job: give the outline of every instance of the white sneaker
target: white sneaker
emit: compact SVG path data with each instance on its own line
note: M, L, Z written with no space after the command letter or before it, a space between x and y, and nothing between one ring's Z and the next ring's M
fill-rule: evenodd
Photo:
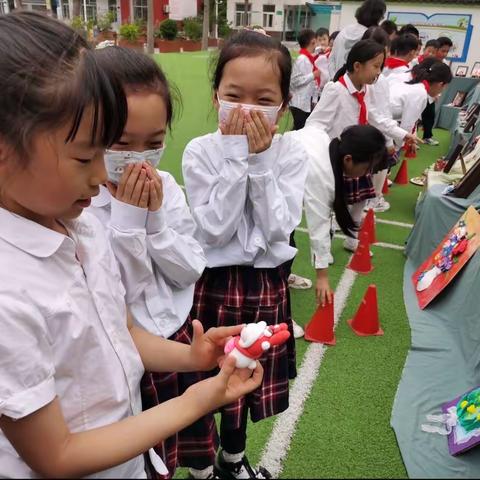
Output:
M304 336L304 332L303 328L292 319L293 327L294 338L300 338Z
M292 274L289 275L288 282L289 287L296 289L310 289L312 286L312 281L309 279L292 273Z
M426 144L432 146L438 146L439 144L439 142L435 139L432 136L431 138L423 139L424 144Z
M381 195L377 197L371 202L371 207L375 213L379 213L388 211L390 208L390 204L384 199L383 195Z

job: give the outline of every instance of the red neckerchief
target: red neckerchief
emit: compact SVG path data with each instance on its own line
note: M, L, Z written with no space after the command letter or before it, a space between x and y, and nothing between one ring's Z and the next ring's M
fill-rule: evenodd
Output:
M301 54L302 54L307 57L312 65L312 71L315 72L319 70L315 64L315 60L319 57L314 55L306 49L305 48L301 48L299 52ZM315 80L317 84L317 86L320 86L320 77L316 77Z
M407 67L409 66L407 62L398 58L394 57L388 57L385 62L385 68L393 69L405 66Z
M427 80L423 80L421 83L423 84L427 92L427 94L429 94L430 90L431 87L429 82Z
M422 63L425 58L425 55L420 55L417 60L418 60L419 65L421 63Z
M360 108L358 123L360 125L364 125L368 124L367 115L367 109L365 101L365 96L366 92L359 92L357 91L352 94L356 99L359 104ZM337 80L349 91L345 81L344 76L342 76Z

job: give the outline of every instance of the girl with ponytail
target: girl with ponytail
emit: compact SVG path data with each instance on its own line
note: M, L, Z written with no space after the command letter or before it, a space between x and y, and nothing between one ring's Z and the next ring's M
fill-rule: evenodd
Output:
M318 304L330 303L332 299L332 291L329 284L328 272L331 244L331 215L333 210L339 227L350 238L354 238L359 227L359 222L353 218L349 209L350 200L348 183L352 179L357 179L367 174L386 158L385 136L376 128L368 125L356 125L345 129L340 136L330 140L325 132L318 132L314 138L306 132L304 146L311 154L304 199L305 209L310 238L314 266L316 270L316 296Z
M396 83L394 88L391 89L390 101L391 103L393 118L400 122L400 127L407 131L412 132L415 127L416 123L420 118L427 104L433 102L442 93L445 88L452 80L452 74L449 66L435 58L427 58L412 69L412 81L405 83Z

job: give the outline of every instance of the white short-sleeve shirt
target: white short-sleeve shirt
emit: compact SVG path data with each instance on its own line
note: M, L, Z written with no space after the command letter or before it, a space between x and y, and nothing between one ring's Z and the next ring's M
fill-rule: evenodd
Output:
M117 266L101 225L91 214L84 213L79 219L64 223L69 233L68 237L0 208L0 366L0 414L16 419L22 418L49 404L57 395L69 429L73 432L81 432L116 422L141 411L140 381L144 368L127 327L124 294ZM19 456L4 435L0 431L0 477L19 478L36 478L37 476ZM140 456L121 465L95 475L96 478L144 478L144 459Z

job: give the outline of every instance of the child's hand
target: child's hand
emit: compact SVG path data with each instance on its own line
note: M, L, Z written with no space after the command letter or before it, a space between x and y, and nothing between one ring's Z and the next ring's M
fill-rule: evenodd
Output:
M194 371L208 371L219 365L223 358L224 354L224 345L232 336L239 335L244 325L240 325L229 327L224 327L210 328L205 334L202 323L197 320L193 320L192 324L193 328L193 338L190 350L190 362Z
M407 134L404 139L405 143L409 143L422 144L424 143L423 140L418 137L414 134Z
M206 380L201 381L188 388L185 394L194 394L196 402L200 402L204 405L205 412L211 412L223 406L234 402L240 398L256 389L261 385L263 377L263 369L259 361L256 362L256 367L253 371L249 369L236 369L236 360L233 356L228 356L223 363L220 372L215 376Z
M246 131L249 147L249 152L257 154L262 152L270 148L272 142L273 136L276 132L278 128L277 126L271 127L267 119L263 113L252 110L246 114Z
M241 135L245 134L245 114L242 109L240 105L238 107L231 111L226 121L221 123L219 127L223 135Z
M147 168L145 163L137 163L135 164L128 164L117 186L110 182L107 182L107 187L112 196L113 196L120 201L141 208L147 208L149 201L150 182L147 177Z
M158 210L161 208L163 201L163 185L162 180L156 169L151 165L147 163L147 176L150 181L149 198L149 202L148 206L149 210L153 212Z
M317 305L325 306L326 302L331 303L333 298L333 292L329 284L328 275L325 271L319 270L321 271L317 271L316 288L316 299Z

